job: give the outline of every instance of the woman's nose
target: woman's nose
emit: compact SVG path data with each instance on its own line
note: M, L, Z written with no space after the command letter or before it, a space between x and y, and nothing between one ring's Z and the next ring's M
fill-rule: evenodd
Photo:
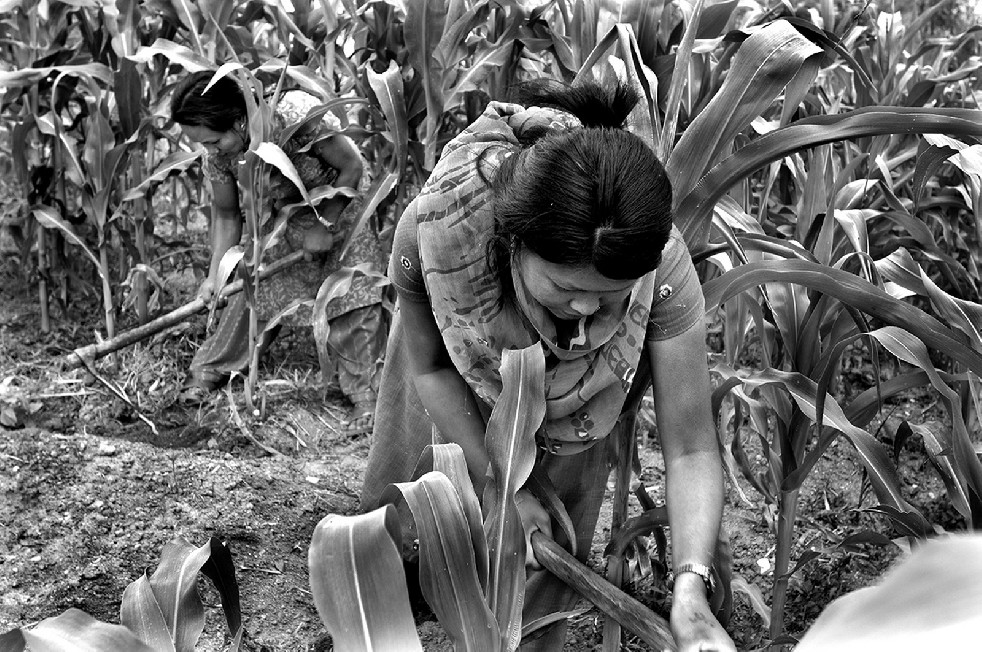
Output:
M581 316L588 316L598 312L600 305L600 300L598 296L578 296L569 302L569 306L572 311Z

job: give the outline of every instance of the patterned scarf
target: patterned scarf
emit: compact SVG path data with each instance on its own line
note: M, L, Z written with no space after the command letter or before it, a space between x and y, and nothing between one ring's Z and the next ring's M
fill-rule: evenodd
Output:
M513 104L491 103L483 115L447 146L438 166L416 200L420 258L433 313L454 365L478 397L493 407L501 390L501 350L542 342L546 356L546 419L539 433L540 444L552 452L563 455L581 452L609 434L619 416L639 362L654 290L654 271L640 279L622 305L608 307L578 322L575 336L561 344L550 312L531 297L513 263L511 278L513 293L488 266L487 247L494 230L490 189L476 169L494 169L503 158L520 150L519 137L530 128L574 129L580 125L570 115L549 109L521 107Z

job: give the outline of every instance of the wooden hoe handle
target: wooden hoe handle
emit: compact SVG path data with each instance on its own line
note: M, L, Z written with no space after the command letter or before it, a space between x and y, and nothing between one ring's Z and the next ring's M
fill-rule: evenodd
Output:
M533 532L531 539L534 555L541 565L607 614L635 634L656 651L677 650L668 622L653 612L637 600L615 587L576 559L556 542L540 532Z
M63 369L68 370L84 367L87 361L92 361L136 343L184 321L195 314L207 310L209 304L200 299L196 299L143 325L122 333L108 340L92 344L75 350L63 358ZM291 266L303 258L303 251L296 251L272 263L260 272L260 278L265 279ZM222 288L219 296L227 297L241 291L243 287L243 280L238 280Z

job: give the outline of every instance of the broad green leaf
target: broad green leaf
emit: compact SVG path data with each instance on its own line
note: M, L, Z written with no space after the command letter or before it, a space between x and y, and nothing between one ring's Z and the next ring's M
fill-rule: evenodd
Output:
M9 89L36 84L39 80L43 79L56 72L64 75L84 77L90 77L99 81L108 86L112 84L113 74L109 67L101 63L90 62L82 64L57 66L38 68L27 68L10 71L0 71L0 88Z
M405 652L422 651L409 603L404 566L395 542L401 539L398 517L390 504L370 512L355 516L330 515L321 520L315 528L308 554L311 587L316 608L332 637L334 648L340 652Z
M32 210L32 214L42 227L59 230L68 242L80 248L87 258L94 264L98 274L104 281L103 270L100 261L96 256L86 245L67 222L63 221L55 208L48 206L35 206Z
M133 61L144 63L150 62L154 56L159 54L164 56L172 62L181 66L190 73L214 68L214 64L206 58L196 53L186 46L180 45L168 39L157 38L152 45L140 47L135 54L129 57Z
M121 201L125 202L143 198L150 189L164 180L172 174L183 172L202 156L203 150L198 149L192 152L179 150L171 154L159 163L151 175L137 186L130 189L123 194Z
M897 133L944 133L958 135L982 136L982 111L946 108L882 107L868 107L833 116L818 116L803 119L760 137L721 161L710 171L705 173L684 196L679 192L676 208L677 221L688 245L696 248L706 239L713 206L735 184L757 170L794 152L841 140ZM681 156L681 150L677 146L673 153Z
M770 611L759 587L749 582L739 575L735 575L731 581L731 588L735 594L742 594L746 598L754 612L761 618L763 627L766 631L770 626Z
M104 623L77 609L69 609L61 615L44 620L31 630L21 630L31 652L158 652L141 641L129 630L124 626Z
M485 601L485 595L480 582L472 544L472 536L463 504L452 483L442 472L428 472L413 482L395 484L384 491L381 500L385 503L395 502L397 490L411 509L419 538L420 568L420 581L425 597L453 642L456 649L476 652L498 650L500 645L498 627L493 614Z
M932 464L945 486L948 496L956 510L968 519L972 516L968 497L965 491L963 475L958 472L951 460L950 445L949 439L939 432L943 428L937 423L914 424L904 420L897 430L897 438L904 436L904 429L910 434L916 434L921 437Z
M366 66L366 74L370 85L378 100L388 127L388 136L391 140L395 149L395 164L394 169L401 177L405 172L408 150L409 131L403 80L400 69L395 61L391 61L387 70L382 73L376 73L371 65Z
M683 90L688 83L694 43L698 32L700 21L704 6L704 0L695 0L690 16L686 19L686 27L676 52L671 84L667 94L666 107L666 112L661 134L657 137L658 147L656 151L660 161L666 162L666 170L671 178L671 172L668 167L671 163L671 153L675 140L678 116L682 101ZM694 126L690 125L689 130Z
M414 481L430 470L445 474L453 485L461 501L471 534L477 573L482 589L486 591L488 579L488 550L483 525L483 520L480 502L471 482L465 458L459 445L452 443L428 445L422 453L412 477Z
M120 611L120 622L151 648L159 652L173 652L175 647L162 611L153 593L148 577L145 572L141 577L127 586L122 597Z
M161 610L177 652L193 652L204 626L204 608L197 591L198 573L210 555L210 543L196 548L179 537L165 544L158 567L150 577L150 584Z
M943 290L936 284L921 269L921 279L933 306L941 318L955 329L965 335L971 347L978 351L982 352L982 305L954 297Z
M443 100L444 106L453 107L461 102L465 93L480 89L483 81L496 69L505 65L513 54L514 40L502 36L501 42L492 45L482 52L475 55L470 65L455 83L444 92Z
M343 261L346 256L354 234L364 227L365 222L369 220L383 200L388 196L397 185L400 179L398 172L390 172L377 178L365 193L361 212L358 218L351 228L349 236L342 248L340 257Z
M840 406L828 395L825 401L823 424L838 430L852 443L860 461L866 469L879 501L906 512L914 510L901 495L899 477L886 449L868 432L855 426L847 419ZM800 374L770 369L755 372L744 378L744 387L756 388L773 383L784 388L794 400L801 412L811 419L816 418L815 405L818 399L815 382ZM796 489L800 483L791 486L786 479L782 490L788 491Z
M454 15L456 11L464 9L463 3L460 3L459 9L449 8L445 21L446 27L433 54L443 70L453 70L460 67L465 58L469 55L468 36L472 31L487 20L491 10L491 6L489 0L481 0L459 15Z
M892 325L897 325L911 332L929 346L955 359L977 373L982 372L982 354L966 347L960 334L953 332L938 320L917 308L892 297L883 290L852 274L830 267L802 260L782 260L784 261L752 263L738 267L703 285L708 313L735 295L759 284L777 281L795 283L827 294L850 306Z
M878 272L884 277L916 294L927 296L927 290L922 281L920 267L914 260L906 248L901 247L885 257L874 262Z
M410 60L417 73L421 77L427 108L424 128L421 134L425 149L425 158L424 167L428 170L432 170L436 161L437 140L440 121L444 110L442 89L444 70L434 55L444 31L448 8L445 2L420 1L407 3L404 27L404 36Z
M485 445L489 455L492 473L485 496L485 508L489 511L485 522L490 556L490 574L488 600L500 628L502 639L510 650L518 647L525 580L525 542L524 529L513 497L531 474L536 454L535 435L545 415L544 375L545 363L541 346L536 343L524 349L503 351L500 369L503 386L488 423Z
M685 198L699 180L731 146L735 136L746 128L752 120L764 112L797 74L807 59L821 54L822 50L811 43L785 21L778 20L755 32L741 44L721 88L687 128L668 158L666 168L670 176L677 201ZM682 212L679 219L688 220L688 215Z
M936 390L940 393L951 420L950 443L953 466L959 478L963 480L966 495L982 496L982 465L975 450L962 413L961 402L957 394L944 380L935 368L923 343L899 328L885 327L869 333L874 337L889 351L906 362L916 365L926 372ZM982 514L972 514L968 511L965 516L973 520L982 519Z
M235 568L229 547L222 543L218 537L212 536L210 540L210 555L208 560L201 569L202 573L210 579L219 593L231 637L242 636L242 630L240 600L238 584L235 575Z
M292 162L283 150L275 144L270 142L261 142L255 150L255 154L265 162L275 167L288 179L297 187L306 202L310 203L310 197L307 190L296 169Z

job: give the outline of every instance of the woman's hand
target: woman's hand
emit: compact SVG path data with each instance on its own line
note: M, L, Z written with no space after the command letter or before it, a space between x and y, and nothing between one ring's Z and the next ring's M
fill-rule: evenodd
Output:
M536 559L532 550L531 537L534 532L540 531L551 539L552 537L551 519L548 513L531 493L525 490L520 490L516 493L515 501L525 531L526 551L526 567L539 571L542 567Z
M303 241L304 258L308 262L316 258L319 258L326 254L333 248L334 242L334 234L323 224L319 222L305 230Z
M679 652L736 652L735 645L713 614L708 604L705 585L701 577L692 573L687 573L677 576L675 584L671 615L671 627Z

